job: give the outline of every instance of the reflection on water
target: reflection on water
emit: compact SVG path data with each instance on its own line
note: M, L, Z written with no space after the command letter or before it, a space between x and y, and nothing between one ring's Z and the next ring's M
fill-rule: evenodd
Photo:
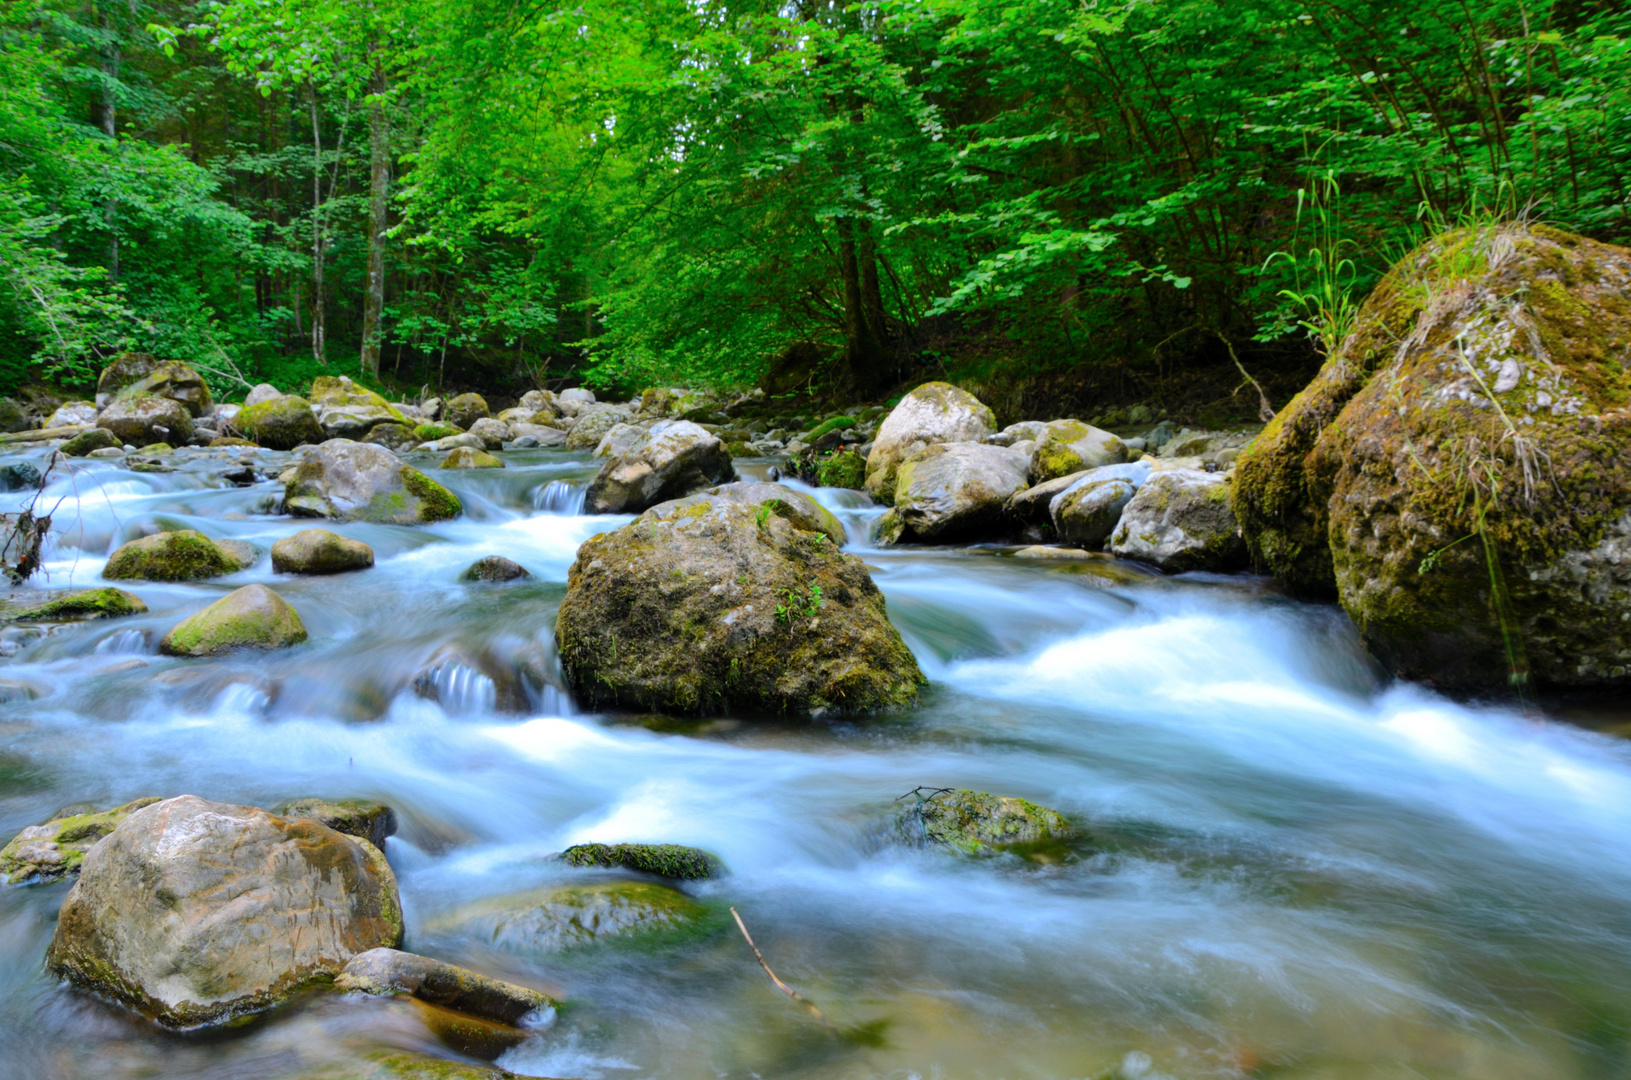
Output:
M1338 611L1292 603L1255 578L1165 578L1109 560L1030 561L1003 551L857 548L932 682L917 710L867 721L665 723L575 714L561 688L551 644L554 612L579 543L626 520L577 514L594 460L556 451L509 453L505 471L436 474L474 508L467 519L423 529L336 525L376 549L374 570L313 580L273 574L269 544L310 523L267 515L276 486L229 487L193 471L133 474L96 461L53 477L62 531L47 553L50 587L91 585L118 542L164 528L193 528L260 547L257 564L227 579L192 585L134 584L150 612L114 622L7 632L0 717L0 834L6 836L68 804L183 793L268 806L301 795L381 798L398 808L402 830L388 845L407 909L408 947L561 992L572 1002L551 1029L500 1059L523 1075L598 1077L1282 1078L1467 1077L1512 1080L1631 1077L1630 755L1622 741L1536 716L1459 705L1379 680ZM400 1005L315 995L239 1031L176 1038L51 982L39 967L66 884L0 890L0 1075L22 1077L275 1077L393 1047L449 1056L418 1012ZM837 1038L774 990L739 938L725 933L661 952L599 947L545 958L500 952L449 930L449 915L473 903L570 879L549 854L585 840L678 841L718 851L734 873L694 890L702 900L736 905L779 975L819 1005L844 1034ZM1034 798L1072 816L1082 836L1047 861L963 860L883 844L880 825L893 797L920 784L965 786ZM179 662L153 650L170 625L231 589L253 580L274 585L301 613L312 639L294 650ZM857 545L881 510L855 492L816 491ZM493 553L519 561L534 578L504 586L460 584L463 567ZM285 456L251 452L256 469L274 478Z

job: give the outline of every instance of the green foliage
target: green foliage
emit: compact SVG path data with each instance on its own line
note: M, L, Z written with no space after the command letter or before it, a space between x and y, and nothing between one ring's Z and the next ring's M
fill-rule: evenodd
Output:
M789 588L784 590L783 594L785 602L777 606L775 615L779 621L791 623L797 617L813 617L824 604L821 584L813 581L801 588Z

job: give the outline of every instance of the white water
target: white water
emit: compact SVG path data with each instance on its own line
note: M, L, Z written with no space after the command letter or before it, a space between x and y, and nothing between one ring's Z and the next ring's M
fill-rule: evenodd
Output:
M553 614L578 544L625 519L579 517L573 488L593 467L574 454L513 453L504 472L436 474L466 499L468 519L427 529L339 526L376 549L376 569L326 580L274 576L266 558L239 576L196 585L137 585L149 615L55 631L6 630L2 678L31 686L38 699L0 705L0 839L68 804L181 793L265 805L302 795L381 798L399 809L403 829L388 845L408 914L408 947L564 993L571 1003L548 1032L500 1062L523 1075L602 1077L1360 1077L1597 1078L1631 1076L1631 753L1624 742L1536 715L1461 705L1377 679L1339 611L1289 602L1255 578L1164 577L1106 561L1063 565L990 550L875 550L860 546L876 513L850 492L815 493L841 515L931 681L919 708L899 716L818 725L717 720L671 735L575 710L546 679L504 696L505 671L549 661ZM319 995L238 1032L176 1038L56 984L39 967L65 885L0 889L0 1075L23 1077L269 1077L395 1045L450 1056L408 1011ZM734 873L697 891L739 909L774 968L846 1030L872 1024L878 1039L834 1039L773 988L734 933L667 954L596 948L554 958L505 955L444 932L437 917L462 904L563 879L547 855L585 840L679 841L718 851ZM192 527L261 546L311 523L268 516L274 485L225 490L187 473L136 475L97 462L52 483L66 540L49 553L50 586L90 585L116 543L157 527ZM963 860L884 845L879 830L893 799L921 783L1022 795L1061 809L1084 833L1062 861ZM271 583L302 613L312 640L285 653L182 662L155 654L164 630L209 600L250 580ZM522 562L533 581L462 586L459 571L488 553Z

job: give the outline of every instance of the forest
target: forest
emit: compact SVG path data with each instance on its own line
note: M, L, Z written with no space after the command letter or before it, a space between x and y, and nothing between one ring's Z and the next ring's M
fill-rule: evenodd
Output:
M11 0L0 16L0 384L86 386L109 358L131 348L192 363L227 397L261 381L292 389L327 373L406 393L584 386L624 392L671 384L882 400L924 377L967 383L1018 417L1089 399L1133 401L1190 384L1221 387L1250 419L1261 404L1239 376L1256 375L1276 409L1301 387L1388 264L1433 230L1483 215L1520 216L1614 243L1631 240L1631 12L1612 0L1132 0L897 0L852 4L798 0L589 0L571 7L510 0Z

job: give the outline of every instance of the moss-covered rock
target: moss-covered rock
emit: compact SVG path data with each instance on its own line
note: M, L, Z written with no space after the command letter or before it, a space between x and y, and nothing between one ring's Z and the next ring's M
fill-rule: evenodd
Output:
M36 426L33 418L20 402L8 397L0 398L0 433L15 433L31 431Z
M936 443L898 463L889 531L894 534L889 540L919 540L937 542L977 537L1002 528L1004 510L1011 498L1026 488L1027 459L1019 450L980 443Z
M152 373L162 362L151 354L140 352L126 352L108 363L99 374L96 392L96 403L99 407L107 405L120 392Z
M522 955L554 952L608 942L648 947L678 944L718 930L724 925L718 913L673 888L644 881L610 881L546 889L478 902L438 922L437 929L467 933L493 948Z
M468 430L476 420L489 417L490 413L487 403L481 395L473 393L465 393L457 396L446 402L443 408L442 419L464 430Z
M1631 342L1631 252L1544 227L1512 224L1449 232L1407 256L1362 308L1354 340L1332 360L1375 371L1322 430L1304 460L1307 492L1323 504L1331 569L1339 598L1374 653L1396 673L1458 691L1497 690L1527 673L1543 684L1570 687L1624 686L1631 673ZM1363 340L1375 341L1377 360L1354 354Z
M423 524L449 519L463 512L457 497L380 446L337 439L325 442L303 459L285 486L285 507L292 515L396 524Z
M1078 420L1068 419L1046 423L1035 438L1035 446L1029 465L1029 477L1033 485L1081 471L1099 468L1124 462L1127 457L1126 445L1113 434Z
M728 482L736 475L729 454L716 436L692 422L661 420L643 430L628 425L626 442L620 442L585 492L585 513L597 514L640 512L663 501L683 497L700 489Z
M992 854L1006 849L1068 838L1072 830L1067 820L1056 811L1021 798L1000 796L964 789L942 789L931 791L918 790L899 800L894 825L896 836L905 843L932 848L945 848L971 855Z
M343 1061L279 1075L276 1080L522 1080L517 1074L495 1067L440 1059L414 1053L381 1051L360 1057L349 1055Z
M169 399L181 405L195 419L208 413L213 403L210 391L202 376L191 366L178 361L167 361L155 365L146 375L119 391L115 398L148 395Z
M615 705L667 712L737 711L760 712L864 711L902 706L912 701L923 678L914 658L888 620L883 599L860 560L843 554L830 538L800 529L774 511L728 505L694 505L662 515L647 515L625 527L592 538L580 547L557 618L556 639L564 670L580 701L592 707Z
M866 458L853 449L845 447L820 455L815 462L815 481L819 486L857 490L865 489Z
M585 868L626 869L674 880L703 880L722 876L725 872L723 863L717 856L697 848L674 844L606 844L592 843L570 847L560 855L562 860L571 865Z
M808 496L785 485L761 482L740 481L716 486L688 496L659 504L646 511L646 515L658 518L699 505L721 505L732 504L756 508L767 507L769 512L785 518L797 528L809 532L823 534L841 544L846 536L843 525L832 513Z
M170 399L143 393L120 394L99 415L97 424L110 432L121 443L140 447L163 442L174 444L185 443L193 434L192 418L186 406Z
M368 568L374 566L374 552L367 544L324 529L306 529L288 537L281 538L271 546L272 566L275 572L316 575L341 573Z
M461 574L459 580L465 582L482 582L489 583L528 579L532 576L525 568L511 560L500 556L486 556L470 565Z
M377 426L388 423L403 424L405 417L381 395L359 385L346 376L321 376L313 380L309 400L316 419L328 438L360 439Z
M439 440L461 434L463 430L449 424L439 423L422 423L412 428L412 435L417 442L435 442Z
M375 424L361 441L382 446L399 453L411 449L423 441L416 436L413 429L402 423L392 422Z
M919 386L902 399L880 426L867 460L865 486L877 499L890 500L896 490L895 471L900 462L937 443L975 442L996 432L995 416L989 408L972 395L947 383L931 382Z
M451 964L383 946L353 956L335 980L335 989L373 994L407 994L424 1001L487 1020L514 1025L553 1009L559 1003L541 992L462 969Z
M159 797L147 797L107 810L100 811L75 808L55 816L42 825L25 828L0 851L0 882L19 884L51 881L78 872L86 853L130 814L136 810L160 801Z
M386 804L365 800L348 800L332 801L315 798L300 798L283 803L273 811L284 818L311 818L340 833L364 839L383 851L387 838L396 833L398 824L394 810Z
M593 451L612 428L628 419L625 413L619 410L607 408L579 415L568 432L564 445L568 451Z
M499 458L487 452L467 447L456 447L448 455L438 467L448 470L495 469L505 468L505 463Z
M239 541L211 539L193 529L161 533L131 541L118 548L109 559L102 576L110 580L188 581L217 577L241 571L253 565L257 554L253 545Z
M69 457L83 457L98 449L122 447L123 443L107 428L95 427L87 431L82 432L65 441L59 448L60 452Z
M1240 570L1248 564L1246 548L1230 504L1230 488L1224 475L1189 469L1170 469L1152 473L1124 505L1110 542L1111 550L1118 556L1156 565L1171 572Z
M304 398L293 395L284 395L244 407L235 418L234 427L261 446L277 450L291 450L303 444L317 444L324 441L325 434L310 405Z
M470 426L469 433L481 439L487 450L497 450L502 448L503 444L515 436L510 424L495 418L485 417L476 419Z
M6 598L0 609L0 621L64 621L122 617L144 613L148 610L144 602L131 593L112 587L30 594Z
M210 656L242 648L267 649L287 647L306 640L307 633L296 611L272 589L257 584L238 589L175 626L161 641L159 650L166 655L199 657Z

